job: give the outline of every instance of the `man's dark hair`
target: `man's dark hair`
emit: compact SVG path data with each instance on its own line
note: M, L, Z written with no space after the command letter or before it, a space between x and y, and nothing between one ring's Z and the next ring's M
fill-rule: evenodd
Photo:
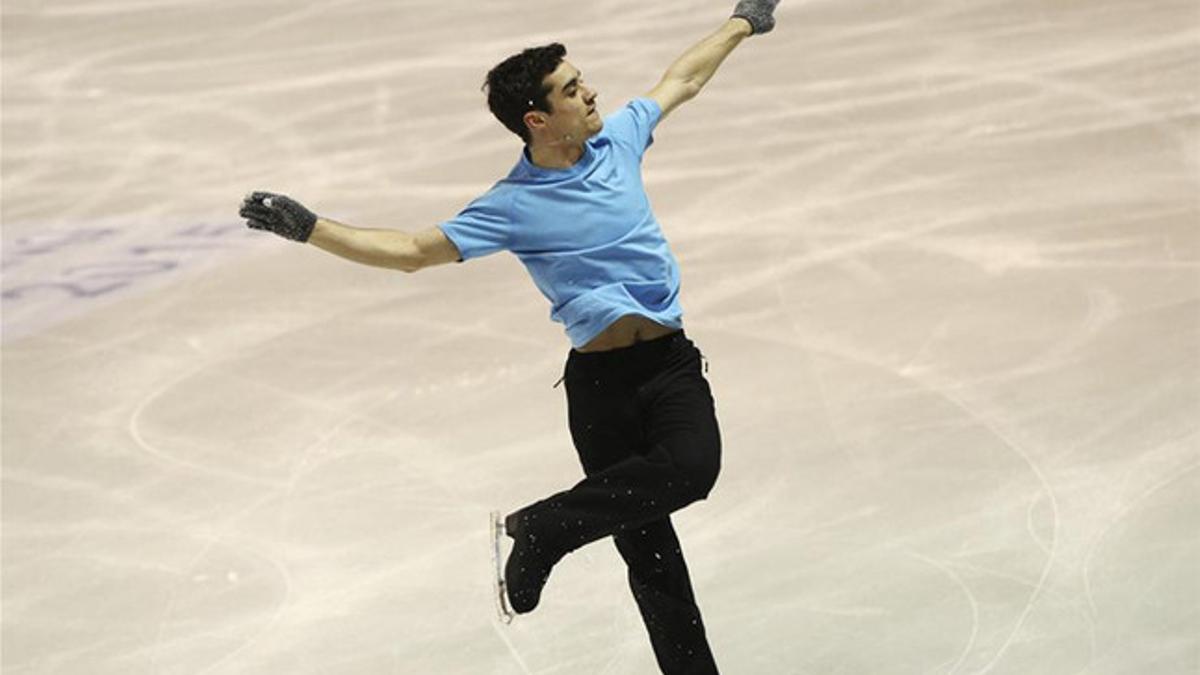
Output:
M543 85L543 80L559 66L566 54L566 49L561 43L552 43L544 46L529 48L508 58L489 71L482 89L487 92L488 106L497 119L507 128L521 137L527 145L530 141L529 131L523 121L523 116L530 110L538 110L549 113L553 111L547 99L550 87Z

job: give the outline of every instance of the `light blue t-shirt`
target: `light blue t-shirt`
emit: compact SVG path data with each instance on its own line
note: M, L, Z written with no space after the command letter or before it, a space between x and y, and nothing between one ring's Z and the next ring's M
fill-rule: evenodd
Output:
M526 267L540 291L551 303L550 319L562 323L574 348L583 346L622 315L640 314L669 327L682 327L679 268L652 210L642 182L641 163L645 151L653 142L652 132L661 116L661 109L653 99L637 98L605 119L602 131L588 140L576 165L566 169L548 169L534 165L526 148L511 172L453 218L438 226L457 247L463 261L505 250L513 252Z

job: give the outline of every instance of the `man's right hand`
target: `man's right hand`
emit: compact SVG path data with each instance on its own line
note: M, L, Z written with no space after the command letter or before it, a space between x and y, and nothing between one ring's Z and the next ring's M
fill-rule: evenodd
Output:
M267 192L253 192L246 197L238 214L247 219L247 225L253 229L265 230L298 242L307 242L316 224L317 216L298 202L286 196Z

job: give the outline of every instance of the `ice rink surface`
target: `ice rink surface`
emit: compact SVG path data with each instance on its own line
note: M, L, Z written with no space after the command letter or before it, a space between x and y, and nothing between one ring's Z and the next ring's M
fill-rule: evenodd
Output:
M557 379L570 344L516 258L505 254L410 275L365 267L243 227L235 212L244 193L258 188L282 192L343 223L418 231L450 217L510 170L521 143L489 115L479 86L489 67L524 47L561 40L598 94L602 116L649 90L678 53L720 26L734 2L591 2L5 0L3 8L3 672L7 674L644 674L656 668L615 547L602 540L567 557L553 573L539 609L506 628L493 618L487 512L515 510L581 479ZM739 675L1195 675L1200 669L1200 133L1200 7L1193 1L782 2L775 32L743 42L701 95L660 124L644 164L647 190L682 267L685 328L706 356L724 438L724 471L710 498L674 514L721 671Z

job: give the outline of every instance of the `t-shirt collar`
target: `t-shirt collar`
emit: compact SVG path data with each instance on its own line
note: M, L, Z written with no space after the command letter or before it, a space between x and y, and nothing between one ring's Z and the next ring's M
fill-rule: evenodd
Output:
M528 146L524 146L521 153L520 164L522 171L528 176L549 180L556 180L579 175L588 169L594 160L595 154L592 144L596 137L594 136L586 141L583 148L583 153L577 161L569 168L549 168L538 166L532 161L529 151Z

